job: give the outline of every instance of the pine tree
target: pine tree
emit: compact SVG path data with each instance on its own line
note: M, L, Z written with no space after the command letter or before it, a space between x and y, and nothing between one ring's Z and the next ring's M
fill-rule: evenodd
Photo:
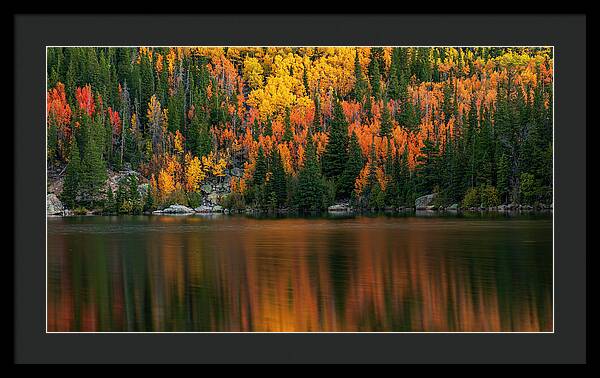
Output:
M112 214L116 212L116 204L113 192L109 184L107 191L107 198L105 202L104 208L104 212L110 214Z
M324 151L322 159L323 172L326 177L331 178L339 176L345 168L347 156L348 132L348 125L340 102L338 100L335 105L334 113L334 117L332 121L329 136L329 140Z
M119 214L126 213L129 211L128 201L127 196L126 180L122 179L118 183L117 190L115 198L115 204L116 210Z
M64 205L69 209L73 209L76 205L76 201L79 189L79 182L81 166L79 148L76 138L72 138L71 149L69 159L66 170L66 174L63 185L63 189L60 198Z
M134 87L137 85L139 89L140 101L140 105L144 105L149 103L152 96L155 92L154 79L152 64L146 54L142 54L139 69L139 74L138 83L131 83ZM147 117L147 113L144 113L144 119L146 124L150 121Z
M355 82L353 93L353 97L358 103L362 103L366 95L367 90L366 85L367 85L364 78L362 71L362 67L361 67L358 54L358 50L356 50L355 60L354 64Z
M372 90L372 94L375 100L376 101L380 101L382 92L381 87L381 76L379 68L379 64L377 60L375 58L373 65L373 70L371 84Z
M338 198L348 198L353 192L356 179L360 172L364 164L364 161L356 133L352 133L350 140L348 151L348 157L345 168L341 177L340 178L338 186Z
M147 192L143 208L143 210L147 212L149 211L153 211L154 209L154 196L152 195L152 191L150 187L149 190Z
M90 119L85 115L87 122L85 122L84 136L85 142L83 150L83 156L81 160L80 191L83 201L92 208L98 202L99 194L105 183L107 178L106 167L102 154L102 145L101 141L103 138L101 125L99 117L93 124Z
M391 135L393 125L392 123L392 119L389 108L387 103L387 99L386 98L383 102L383 106L381 120L380 132L380 136L385 136L390 137Z
M315 146L309 142L307 146L306 154L304 164L298 175L298 209L303 212L316 211L322 209L323 195L322 177L321 175L317 158Z
M195 113L189 126L189 149L197 156L207 156L212 150L212 138L209 124L206 120L203 112L199 111Z
M421 149L421 153L417 158L417 164L416 171L418 179L418 184L419 194L423 195L424 194L431 193L435 186L439 184L438 167L437 165L438 161L438 146L431 141L429 137L424 141L424 145Z
M284 169L280 154L277 149L273 149L271 153L270 160L270 170L271 174L267 185L266 192L275 194L275 201L277 206L282 206L285 202L287 198L286 178Z
M400 84L399 80L400 72L400 48L393 48L392 55L389 77L387 87L389 97L394 100L398 100L400 97Z
M128 175L128 199L131 204L131 212L135 214L141 213L142 207L141 198L138 189L138 180L135 174Z
M253 186L261 186L264 182L267 171L266 158L262 146L260 146L258 152L255 169L253 176L252 182Z

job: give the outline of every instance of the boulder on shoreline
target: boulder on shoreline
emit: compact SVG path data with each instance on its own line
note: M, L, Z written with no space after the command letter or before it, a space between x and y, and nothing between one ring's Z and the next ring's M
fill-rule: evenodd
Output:
M193 214L194 210L186 206L181 205L177 204L174 204L162 210L161 214Z
M331 212L347 212L351 211L351 209L348 203L339 203L341 204L336 204L328 207L328 211Z
M47 193L47 215L62 215L65 209L62 203L57 196L53 193L49 193L48 195Z
M415 208L418 210L427 210L430 205L432 205L432 201L434 200L437 195L437 193L434 193L419 197L415 200Z

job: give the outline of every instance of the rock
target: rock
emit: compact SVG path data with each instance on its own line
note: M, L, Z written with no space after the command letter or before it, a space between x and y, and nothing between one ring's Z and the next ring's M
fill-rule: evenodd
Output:
M196 213L209 213L213 210L212 209L210 206L202 205L198 207L197 207L194 209Z
M499 210L497 211L506 211L508 210L508 206L506 205L499 205L497 209Z
M458 210L458 205L459 204L455 203L451 205L445 210L449 210L454 211Z
M342 204L336 204L328 207L328 211L331 212L345 212L350 211L350 209L349 205L345 203L340 203Z
M230 212L230 210L228 209L224 209L223 212L225 214L229 214Z
M437 196L437 193L433 193L417 198L415 201L415 208L418 210L423 210L427 209L427 207L431 205L432 200Z
M244 171L242 169L238 168L232 168L231 171L231 175L237 177L242 177L244 173Z
M56 195L53 193L49 193L51 194L47 194L47 215L58 215L63 214L64 209L63 205Z
M190 214L194 213L194 210L186 206L181 205L177 204L175 204L163 209L162 213L167 214Z
M211 184L204 184L203 186L202 184L201 190L205 193L209 194L213 192L213 189Z
M428 205L430 206L426 206L426 210L436 210L437 208L437 207L433 205Z
M520 210L527 210L525 211L533 210L533 207L529 205L521 205L520 208Z
M222 212L223 210L222 206L218 205L217 205L212 208L212 212Z
M518 209L519 205L513 202L513 203L507 205L508 210L514 210Z
M151 214L160 215L158 214L163 214L163 210L156 210L151 212L153 213Z

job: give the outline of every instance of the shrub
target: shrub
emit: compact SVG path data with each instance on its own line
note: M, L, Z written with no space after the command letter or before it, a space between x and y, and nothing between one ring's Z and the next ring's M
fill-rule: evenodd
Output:
M77 207L73 210L73 214L76 215L85 215L89 212L88 211L85 207L83 207L79 206L81 207Z
M481 202L479 193L477 189L478 188L469 188L466 193L464 198L462 202L462 206L466 208L475 207L479 207Z
M202 202L202 196L200 193L196 192L191 192L187 193L187 198L188 206L195 208L200 206Z
M188 205L188 201L186 193L181 189L177 189L168 195L163 202L162 206L168 206L173 204L177 204L186 206Z
M484 207L497 207L500 203L499 194L497 190L494 186L486 185L480 188L481 205Z
M243 194L233 192L226 196L222 200L221 205L223 208L238 211L243 211L246 206Z
M522 173L520 176L520 191L521 199L527 203L531 205L539 193L539 188L534 176L529 173Z

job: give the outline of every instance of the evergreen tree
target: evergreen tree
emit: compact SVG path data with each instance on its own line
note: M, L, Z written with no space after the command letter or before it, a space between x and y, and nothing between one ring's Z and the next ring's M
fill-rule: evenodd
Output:
M337 100L334 110L334 117L332 121L329 136L329 140L324 151L322 159L323 172L326 177L331 178L339 176L343 171L345 167L347 158L348 130L348 125L340 102Z
M279 151L276 148L272 150L270 158L270 176L269 180L267 184L267 193L274 193L275 202L277 206L282 206L285 202L287 198L286 178L284 168Z
M100 120L99 117L93 124L90 118L85 115L87 122L84 123L84 137L85 141L83 149L83 156L81 160L81 170L79 187L83 202L92 207L98 202L100 192L105 184L107 176L106 171L106 166L102 154L102 145L101 141L103 138Z
M421 149L421 153L417 159L417 165L418 189L420 195L431 193L435 186L439 184L438 167L437 168L439 147L428 138L424 141L424 145Z
M139 67L139 83L132 83L133 86L137 85L139 89L140 99L140 106L146 107L155 91L154 80L153 68L148 56L146 54L142 54ZM145 125L149 122L146 112L144 114Z
M399 100L400 96L400 84L399 80L400 72L400 48L393 48L392 53L392 57L388 82L387 87L388 95L391 99L395 100Z
M154 202L154 196L152 195L152 191L150 188L147 192L144 203L143 210L144 211L148 212L149 211L153 211L155 207Z
M113 192L109 184L107 191L107 198L105 202L104 208L104 212L110 214L116 213L116 203Z
M253 176L252 182L253 186L261 186L264 182L267 170L266 158L262 146L260 146L258 152L255 169Z
M348 157L344 171L340 178L338 186L338 198L347 198L353 193L355 182L364 164L364 161L356 133L352 133L350 140L348 152Z
M72 139L69 161L67 165L65 178L63 184L63 188L60 199L65 206L69 209L73 209L76 204L77 197L79 190L79 182L81 167L79 148L76 138Z
M131 204L131 213L137 214L141 213L142 207L141 198L138 189L138 180L135 174L129 175L127 180L128 184L128 199Z
M366 83L362 72L362 68L359 61L358 50L356 51L354 66L355 80L355 84L353 92L354 99L359 103L363 102L367 92Z
M393 125L391 116L387 101L388 100L384 100L383 102L383 106L381 119L380 134L381 136L385 136L390 137L391 135Z
M323 196L322 178L317 158L315 146L309 142L307 147L304 164L298 175L298 209L303 212L316 211L320 210L322 208Z
M381 76L379 68L379 64L377 60L374 60L373 67L373 71L371 84L372 88L372 94L375 100L376 101L380 101L382 96L381 81Z
M212 150L213 146L209 123L207 122L203 113L199 111L195 113L190 124L188 134L189 134L188 145L190 150L197 156L207 156Z

